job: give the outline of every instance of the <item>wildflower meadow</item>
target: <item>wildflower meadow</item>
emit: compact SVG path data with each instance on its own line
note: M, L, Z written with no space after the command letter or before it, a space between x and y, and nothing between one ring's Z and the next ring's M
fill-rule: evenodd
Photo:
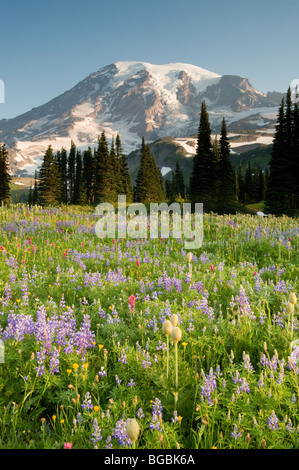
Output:
M93 208L65 206L52 208L16 204L1 208L0 220L0 449L298 449L299 361L299 343L298 320L299 232L298 219L286 217L263 217L240 214L231 216L203 214L203 246L194 250L186 250L182 239L157 237L139 239L98 237L95 232L97 217Z

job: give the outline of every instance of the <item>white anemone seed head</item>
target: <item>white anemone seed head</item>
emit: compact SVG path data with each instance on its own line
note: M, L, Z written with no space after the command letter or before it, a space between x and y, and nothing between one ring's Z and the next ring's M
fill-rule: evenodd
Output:
M287 313L292 314L294 311L294 304L290 302L288 302L286 306L286 309Z
M173 327L172 323L168 320L165 320L162 326L162 330L165 335L168 336L170 335Z
M138 438L138 437L140 430L139 424L135 418L133 419L128 418L126 422L126 432L129 438L132 442L135 442Z
M295 293L291 292L293 293L290 293L289 298L289 302L293 304L294 305L296 304L297 300Z
M176 327L178 323L178 316L177 314L173 314L170 320L173 326Z
M181 340L182 334L181 329L179 327L175 327L172 329L171 336L172 338L175 343L179 342Z

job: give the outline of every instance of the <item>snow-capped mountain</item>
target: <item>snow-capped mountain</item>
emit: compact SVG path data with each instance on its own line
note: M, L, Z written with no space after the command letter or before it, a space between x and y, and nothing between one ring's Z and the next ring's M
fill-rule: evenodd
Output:
M12 171L26 167L31 173L49 144L56 150L64 147L69 149L72 139L79 148L95 147L98 135L104 130L109 139L119 133L124 150L127 153L139 147L143 135L149 143L164 136L183 137L197 133L201 103L205 99L212 127L216 133L224 115L229 130L272 128L276 120L277 109L283 95L275 92L264 94L256 90L246 78L229 75L222 76L190 64L175 63L164 65L154 65L147 63L130 61L111 64L90 75L71 89L45 104L12 119L4 119L0 121L0 141L5 142L10 151L10 160Z

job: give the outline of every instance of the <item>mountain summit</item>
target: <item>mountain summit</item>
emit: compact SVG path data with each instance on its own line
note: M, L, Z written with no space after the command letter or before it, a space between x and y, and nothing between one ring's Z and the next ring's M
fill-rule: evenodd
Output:
M138 148L143 135L148 142L166 136L180 137L192 135L197 132L201 103L205 99L210 117L212 128L217 131L224 115L227 121L227 129L273 127L282 94L276 92L264 94L256 90L246 78L230 75L222 76L190 64L174 63L163 65L155 65L143 62L125 61L111 64L90 75L69 90L43 105L12 119L4 119L0 121L0 139L9 147L12 170L34 163L34 159L42 155L49 144L56 150L63 146L69 149L71 139L81 148L96 145L98 135L104 130L108 139L119 133L125 152Z

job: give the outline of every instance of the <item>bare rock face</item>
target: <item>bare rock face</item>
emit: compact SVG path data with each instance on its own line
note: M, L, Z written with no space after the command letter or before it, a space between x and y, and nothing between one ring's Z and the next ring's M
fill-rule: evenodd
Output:
M10 152L10 162L13 171L28 168L31 173L37 164L37 158L43 155L48 145L52 145L53 149L69 148L72 139L78 147L83 149L97 144L98 135L104 130L108 139L119 133L125 153L138 148L143 136L149 142L167 136L179 137L191 135L197 132L201 103L205 99L209 114L212 128L217 131L221 125L222 117L226 118L228 129L240 122L247 126L273 127L277 110L283 95L274 91L266 95L254 89L246 78L231 75L221 76L190 64L178 64L154 65L141 62L115 62L90 75L71 89L45 104L12 119L4 119L0 121L0 141L5 142ZM254 116L254 120L250 121L250 116Z

